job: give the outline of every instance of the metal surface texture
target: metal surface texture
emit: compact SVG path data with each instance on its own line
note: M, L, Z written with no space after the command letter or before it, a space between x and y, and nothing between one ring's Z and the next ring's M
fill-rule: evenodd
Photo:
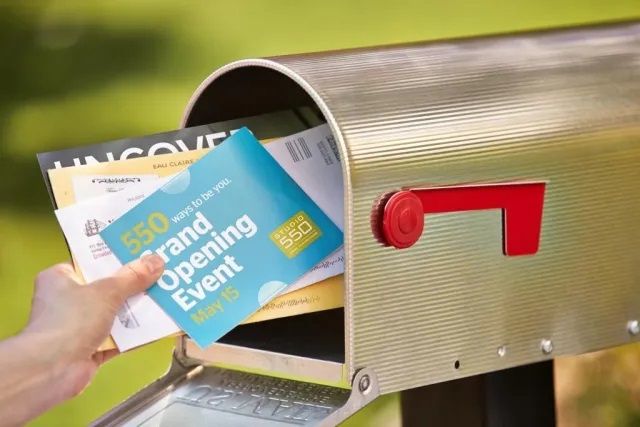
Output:
M382 394L543 360L553 357L540 349L542 339L553 343L553 356L580 353L630 342L637 338L628 333L628 322L640 316L640 198L636 197L640 180L640 24L628 24L344 51L240 61L221 68L201 85L186 110L184 124L195 124L200 101L231 106L233 95L242 96L242 84L231 85L228 96L208 99L203 95L223 77L243 70L271 69L305 91L329 121L342 152L346 203L345 363L350 376L365 365L377 373ZM402 189L541 180L547 183L539 252L532 256L504 257L501 250L502 228L499 210L429 215L420 241L403 251L381 245L371 233L370 214L379 196ZM270 97L286 98L286 90ZM241 106L251 112L252 100ZM253 89L257 83L248 78L247 85ZM256 105L269 95L255 97Z
M355 373L352 390L311 383L291 380L215 367L198 366L189 368L183 367L179 359L174 357L173 366L166 375L139 392L95 421L91 425L97 427L126 426L149 426L202 425L212 424L223 426L334 426L348 418L379 396L379 390L375 373L367 368Z

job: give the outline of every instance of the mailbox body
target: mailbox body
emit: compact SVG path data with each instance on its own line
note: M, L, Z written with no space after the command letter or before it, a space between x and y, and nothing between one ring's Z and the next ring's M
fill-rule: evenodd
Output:
M640 199L637 195L640 182L640 24L621 25L290 56L235 62L217 71L200 86L186 110L183 124L188 126L300 104L316 104L332 128L340 150L344 172L346 272L344 294L344 364L347 379L361 366L375 370L384 393L544 360L554 355L576 354L631 342L626 323L640 315ZM513 257L503 256L501 212L497 210L428 215L420 241L403 251L381 245L373 236L371 220L373 206L382 195L399 189L520 182L545 181L546 187L539 251L533 255ZM552 354L541 351L542 340L551 340Z
M187 106L182 125L191 126L301 106L316 107L332 128L344 169L345 251L344 309L243 326L222 342L202 351L185 337L178 340L177 365L213 365L347 387L366 367L381 394L541 361L559 355L578 354L635 341L628 322L640 318L640 38L640 23L613 25L237 61L221 68L203 82ZM409 248L399 249L381 244L375 233L380 204L387 194L403 190L532 183L545 184L540 241L535 253L519 256L504 256L502 215L499 209L427 214L421 238ZM122 418L118 413L137 409L173 380L169 377L140 393L100 421L104 425Z

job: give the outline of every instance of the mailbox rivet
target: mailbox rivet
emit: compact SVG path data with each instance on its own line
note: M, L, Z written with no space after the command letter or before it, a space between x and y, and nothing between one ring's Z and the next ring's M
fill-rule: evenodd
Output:
M634 336L639 334L640 332L640 324L638 320L632 320L627 323L627 329L628 333Z
M364 393L368 391L368 390L371 385L371 380L369 376L369 375L364 374L366 375L363 375L359 382L359 388L360 392Z
M541 339L540 347L543 353L545 354L549 354L553 352L553 344L551 340L547 339L543 339L542 341Z
M497 352L498 356L501 358L505 356L507 352L507 347L504 345L498 347Z

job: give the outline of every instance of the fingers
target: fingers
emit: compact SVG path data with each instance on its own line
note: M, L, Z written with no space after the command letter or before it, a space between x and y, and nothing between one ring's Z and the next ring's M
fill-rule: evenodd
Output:
M154 283L161 275L164 270L164 262L161 257L155 254L151 254L135 260L124 266L112 276L95 282L92 286L99 292L101 292L119 302L123 302L129 297L144 291Z

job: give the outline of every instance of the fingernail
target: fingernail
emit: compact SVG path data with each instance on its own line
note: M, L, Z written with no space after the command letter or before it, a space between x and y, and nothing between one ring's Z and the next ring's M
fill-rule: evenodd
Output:
M164 269L164 261L159 255L155 254L150 254L141 258L141 260L144 264L150 274L156 274Z

